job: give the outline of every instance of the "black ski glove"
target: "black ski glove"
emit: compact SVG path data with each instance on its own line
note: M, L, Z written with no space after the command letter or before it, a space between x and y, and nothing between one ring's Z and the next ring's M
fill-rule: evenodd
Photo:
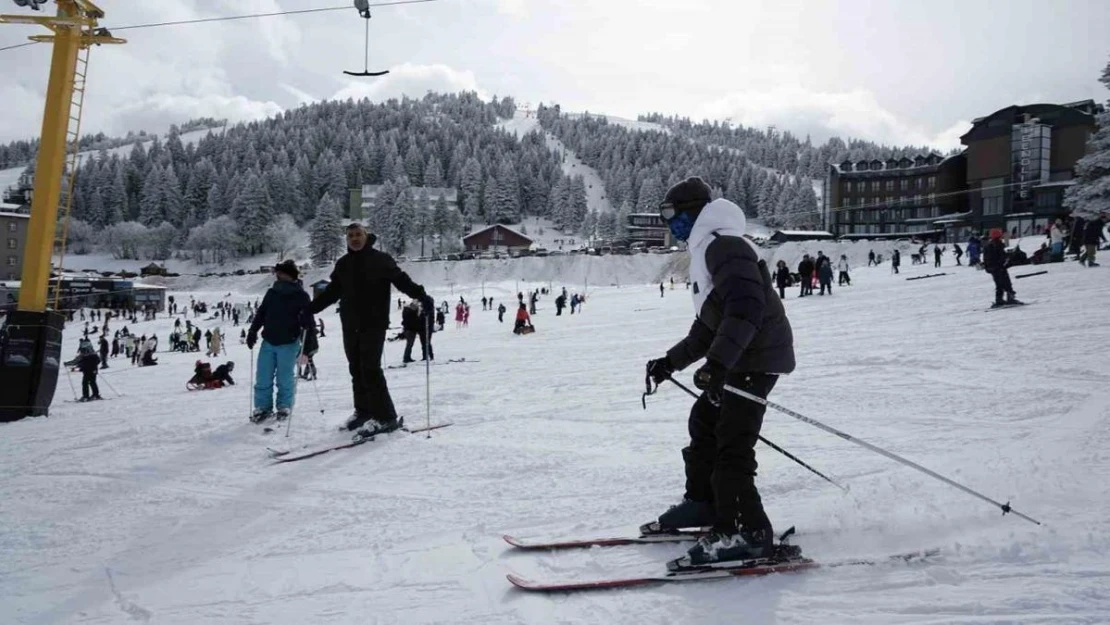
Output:
M663 358L649 360L646 366L648 375L657 386L671 377L675 370L668 357L664 356Z
M257 335L253 330L247 333L246 343L249 349L253 350L254 346L257 341Z
M724 366L711 360L707 360L705 364L694 373L694 384L698 389L703 391L708 399L715 404L719 404L720 402L727 371Z

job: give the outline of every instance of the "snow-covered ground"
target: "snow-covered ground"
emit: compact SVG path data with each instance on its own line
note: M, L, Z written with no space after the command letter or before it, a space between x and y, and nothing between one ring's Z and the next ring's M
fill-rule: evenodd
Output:
M434 335L437 360L469 360L431 368L431 421L455 423L430 437L401 435L290 465L271 466L264 449L324 441L352 409L337 314L326 312L317 384L301 383L290 439L248 425L250 354L227 323L199 322L226 329L239 385L218 391L185 391L196 354L161 353L158 367L137 369L117 359L100 379L104 403L72 404L77 374L61 379L51 417L0 425L0 622L7 623L685 623L1105 623L1110 610L1110 423L1109 325L1110 277L1069 263L1044 266L1050 274L1014 281L1025 308L985 313L993 288L982 271L947 267L948 276L907 282L934 269L907 265L898 277L886 268L855 270L852 285L827 296L786 301L795 332L799 369L781 380L771 399L933 468L1045 522L1035 527L911 470L782 415L768 412L763 435L852 488L845 495L764 446L759 448L760 483L769 513L779 529L796 524L805 553L823 561L932 547L943 550L935 563L821 570L755 579L567 596L528 596L509 587L505 572L545 579L655 572L682 547L656 545L552 554L514 553L499 536L574 537L632 532L680 497L688 397L666 385L641 408L644 364L682 336L692 316L688 292L643 286L593 288L583 314L554 316L550 298L541 300L534 336L516 337L478 304L482 286L434 287L436 298L455 301L461 289L474 305L470 326ZM387 371L396 404L411 424L425 421L423 368ZM165 340L172 323L166 317L131 327ZM517 284L485 283L485 294L511 304ZM195 294L212 302L229 288L223 281ZM75 352L80 322L64 334L64 354ZM402 343L387 343L385 362L400 362Z

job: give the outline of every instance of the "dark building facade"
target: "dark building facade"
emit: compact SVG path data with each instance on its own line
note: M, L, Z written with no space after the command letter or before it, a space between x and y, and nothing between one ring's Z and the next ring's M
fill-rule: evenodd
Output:
M1095 116L1099 108L1092 99L1063 105L1041 104L1008 107L973 122L973 128L960 138L968 158L967 181L969 216L957 224L957 231L983 231L997 227L1016 237L1042 234L1055 218L1068 214L1069 210L1063 206L1064 190L1075 183L1074 165L1084 155L1088 138L1096 129Z
M901 159L848 161L831 166L826 195L826 228L840 238L892 238L915 237L921 239L938 239L944 236L943 221L966 211L966 194L962 193L965 184L967 161L964 153L944 157L936 153Z
M658 213L633 213L628 215L627 229L629 242L634 243L639 242L648 247L668 247L672 244L669 229Z
M831 165L825 193L825 224L839 238L914 238L926 240L961 240L996 227L1006 229L1013 237L1042 234L1054 218L1068 214L1062 203L1065 188L1073 184L1075 162L1084 155L1089 136L1095 129L1095 115L1100 108L1091 100L1061 105L1041 104L1008 107L973 122L972 129L960 138L966 148L962 153L943 157L935 153L908 158L849 162Z

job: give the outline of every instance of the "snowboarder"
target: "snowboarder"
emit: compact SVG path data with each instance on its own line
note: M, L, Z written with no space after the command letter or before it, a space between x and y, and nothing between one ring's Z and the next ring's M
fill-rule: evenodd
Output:
M349 431L360 431L364 437L395 430L400 426L381 365L382 352L389 323L389 306L391 287L395 286L403 293L418 300L428 309L434 308L434 300L399 267L390 255L371 248L376 238L368 233L357 221L346 228L348 252L336 262L328 287L311 303L310 312L315 315L334 303L339 302L344 345L352 381L355 411L343 426Z
M990 239L984 250L983 259L984 268L992 276L995 286L995 301L991 308L1012 304L1021 304L1021 302L1015 299L1015 293L1008 273L1005 243L1003 241L1003 231L997 227L990 231ZM1003 301L1003 295L1007 297Z
M503 302L498 305L498 317L499 323L503 323L504 314L507 310ZM441 325L442 328L442 322Z
M260 423L273 416L275 377L277 388L277 420L282 421L289 417L295 402L295 386L294 373L297 359L302 349L302 336L308 344L307 334L315 334L315 323L308 309L310 302L309 297L298 281L299 271L294 261L287 259L274 267L275 282L265 295L247 334L247 347L253 351L261 328L263 341L259 351L254 389L254 409L251 416L251 422Z
M711 189L701 178L691 178L670 188L659 210L673 237L686 242L690 253L695 319L687 335L661 358L647 362L647 373L657 384L705 357L705 362L695 374L694 383L703 393L691 409L689 421L690 443L683 451L687 487L683 501L660 516L657 523L662 529L712 525L712 531L697 542L676 564L690 566L771 556L774 533L755 484L755 448L766 407L723 390L725 383L765 399L781 374L791 373L795 367L792 330L766 265L743 235L747 224L741 207L726 199L711 200Z
M100 363L100 359L90 346L82 349L77 365L82 374L82 397L80 401L85 402L92 400L100 400L101 398L96 380Z
M838 270L838 286L851 285L849 270L849 264L846 255L842 254L838 262L837 268Z

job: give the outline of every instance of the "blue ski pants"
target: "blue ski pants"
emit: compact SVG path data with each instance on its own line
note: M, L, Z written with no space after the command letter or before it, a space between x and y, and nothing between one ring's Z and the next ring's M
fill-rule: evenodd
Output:
M275 345L263 340L259 351L254 392L255 410L272 411L274 407L273 387L276 377L277 389L277 399L276 404L278 409L292 409L294 404L295 386L295 370L296 360L300 352L300 342L296 341L282 345Z

